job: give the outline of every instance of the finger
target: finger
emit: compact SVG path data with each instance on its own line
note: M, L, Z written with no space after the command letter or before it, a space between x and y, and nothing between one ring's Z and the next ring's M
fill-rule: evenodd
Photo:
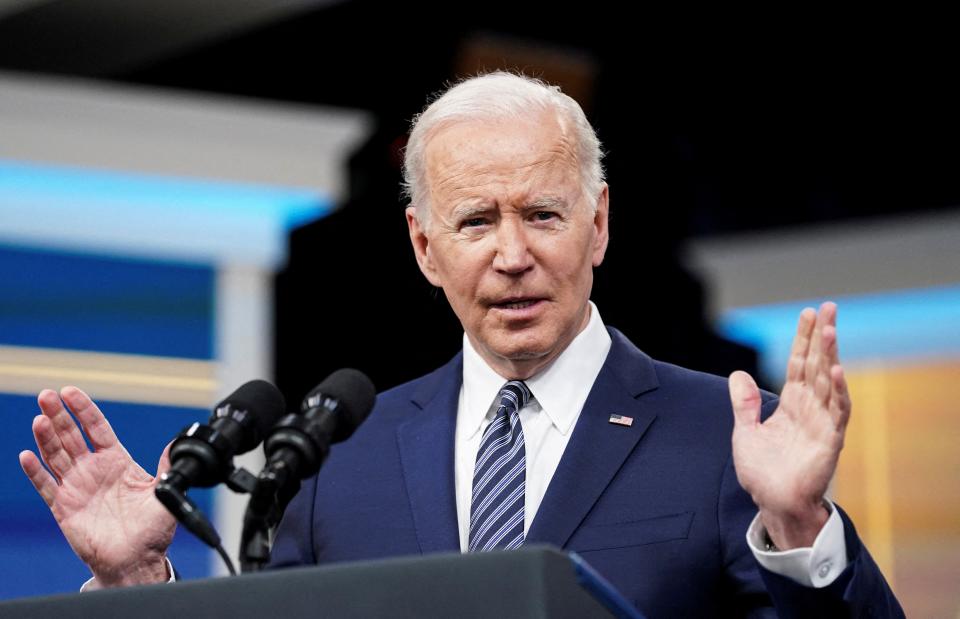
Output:
M827 363L828 359L836 357L836 329L831 325L824 326L821 338L821 353L819 356L820 360L817 365L815 374L812 378L813 382L815 397L824 407L828 406L831 398L832 385L833 381L831 375L831 364Z
M805 308L800 315L796 332L791 349L787 372L787 382L803 382L804 376L805 362L810 342L812 331L816 316L816 312L811 308Z
M837 426L841 430L845 428L849 420L852 409L852 403L849 394L842 366L838 364L831 367L831 381L832 385L829 410Z
M812 333L810 337L810 345L805 359L804 374L804 383L811 385L816 385L818 372L820 368L822 348L822 334L827 318L827 312L824 311L827 304L823 304L817 313Z
M56 480L44 469L36 455L32 451L24 450L19 455L19 461L22 469L44 501L48 507L52 507L58 485Z
M825 369L824 371L829 374L833 365L839 364L837 330L836 326L837 314L837 307L835 303L828 302L823 304L821 311L824 315L824 322L822 344L822 365ZM832 334L832 338L828 341L827 336L828 332Z
M731 402L737 426L751 426L759 423L761 408L761 398L759 389L755 381L747 372L737 371L730 375L728 383L729 387Z
M56 392L45 388L38 396L38 404L42 412L51 422L67 454L74 459L88 452L88 448L78 427Z
M120 445L119 441L108 421L95 403L81 390L72 386L66 386L61 391L61 396L76 416L95 450L108 449Z
M33 434L41 456L52 474L56 477L58 482L62 480L74 463L66 452L54 428L50 419L42 415L38 415L34 419L32 427Z

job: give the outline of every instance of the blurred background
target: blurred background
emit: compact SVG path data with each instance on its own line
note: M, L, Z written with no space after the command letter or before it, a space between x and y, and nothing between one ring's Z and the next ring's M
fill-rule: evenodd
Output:
M16 452L33 446L29 429L39 389L76 383L97 398L135 458L151 471L163 446L183 425L205 418L211 405L250 377L274 378L292 404L337 367L358 367L383 390L433 369L457 353L462 333L446 302L420 275L409 247L399 190L401 156L409 119L450 80L501 67L543 77L581 102L605 146L611 197L611 246L592 295L605 319L655 357L709 372L751 371L770 389L778 390L796 317L802 308L830 297L840 305L840 340L856 407L833 493L855 521L910 616L959 616L956 576L960 568L960 298L960 132L953 89L957 53L948 33L913 26L903 15L705 12L617 6L604 0L572 9L492 0L475 7L409 2L294 0L123 2L116 0L0 0L0 408L9 428L0 439L0 598L75 590L87 576L16 464ZM228 540L236 535L244 498L220 491L195 494ZM213 555L181 534L172 553L185 577L221 573Z

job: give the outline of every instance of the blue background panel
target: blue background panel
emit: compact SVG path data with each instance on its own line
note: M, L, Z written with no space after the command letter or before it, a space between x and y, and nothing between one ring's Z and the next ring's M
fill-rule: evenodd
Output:
M215 273L211 267L103 257L87 254L61 253L0 246L0 344L205 359L213 358Z
M55 209L83 213L85 222L95 222L99 230L104 226L119 226L114 230L123 235L123 222L119 214L145 221L170 221L178 218L210 215L212 221L224 225L231 219L247 217L257 219L265 214L277 219L283 228L289 230L312 221L325 214L332 206L329 200L313 189L289 187L243 182L230 182L66 166L39 164L0 159L0 204L20 205L25 208L19 213L7 213L6 218L35 217L37 212L27 212L26 207ZM209 235L215 231L205 230L204 234Z
M845 364L868 364L874 362L905 361L935 358L955 358L960 352L960 285L929 288L894 290L866 294L834 297L838 307L837 327L840 358ZM790 350L800 314L804 307L818 307L825 299L809 299L797 301L732 309L721 318L719 327L724 336L757 349L761 357L761 366L767 379L775 385L783 381Z
M20 468L16 455L23 449L37 450L30 428L38 409L34 396L0 394L0 413L6 421L6 430L0 436L0 562L0 599L75 591L90 577L89 571L74 555L46 506ZM184 427L195 421L207 419L209 412L204 410L111 402L99 402L118 436L134 459L150 473L155 473L157 462L164 446ZM183 578L195 578L209 575L213 554L187 532L179 529L169 554ZM191 497L205 513L211 514L213 493L208 490L191 490Z

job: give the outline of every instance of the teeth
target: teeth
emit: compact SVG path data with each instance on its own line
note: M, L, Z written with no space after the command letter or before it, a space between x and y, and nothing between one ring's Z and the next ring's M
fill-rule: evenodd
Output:
M528 307L534 303L534 301L521 301L523 302L507 303L501 306L510 309L520 309Z

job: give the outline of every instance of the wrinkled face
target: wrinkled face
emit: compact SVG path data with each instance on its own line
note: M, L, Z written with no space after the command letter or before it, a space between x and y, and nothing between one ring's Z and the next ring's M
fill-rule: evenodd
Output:
M416 220L414 206L406 211L411 238L421 270L432 284L442 289L474 347L490 366L507 378L527 379L552 361L587 324L594 267L602 262L607 243L607 187L597 195L583 195L573 139L564 133L554 113L525 118L457 122L438 130L427 142L425 157L430 213L425 228Z

